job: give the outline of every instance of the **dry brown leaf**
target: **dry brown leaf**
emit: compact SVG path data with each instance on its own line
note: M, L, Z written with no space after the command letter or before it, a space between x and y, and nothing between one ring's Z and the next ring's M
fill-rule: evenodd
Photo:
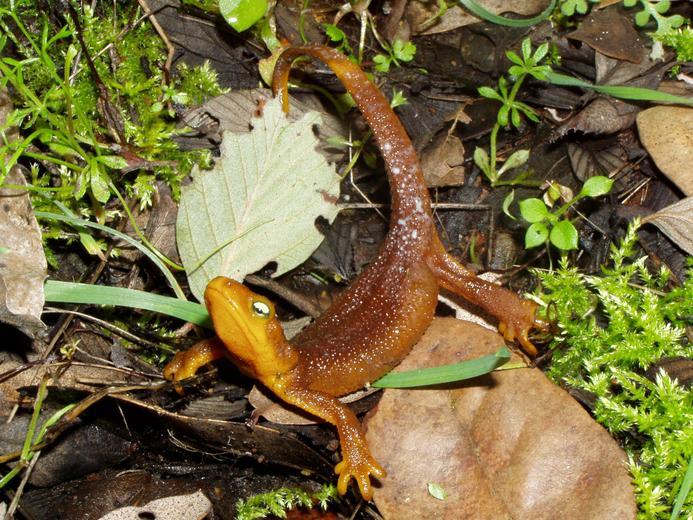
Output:
M40 318L44 303L43 283L47 275L47 265L43 250L41 232L34 216L27 189L0 188L0 322L8 323L33 338L45 328ZM6 90L0 90L0 127L5 122L7 114L13 109ZM4 180L4 185L26 186L26 182L19 168L14 166ZM9 131L7 138L15 139L14 131Z
M693 195L658 211L646 217L642 221L643 224L650 223L656 226L665 234L679 247L689 254L693 255Z
M564 391L552 383L537 369L526 368L498 372L470 381L435 389L387 390L367 424L367 437L374 456L389 473L375 492L375 502L385 519L431 518L518 519L635 519L635 503L624 454L608 433L600 426ZM495 352L503 343L499 335L447 317L435 320L415 349L396 370L405 370L462 361ZM428 493L429 484L438 484L448 496L443 501Z
M625 154L623 149L618 143L605 146L601 143L590 142L588 143L569 143L567 146L567 151L574 174L580 180L584 182L589 178L598 175L610 176L623 169L627 165Z
M274 98L271 89L259 89L249 90L238 90L212 98L203 105L190 110L183 115L184 122L189 126L211 136L220 142L222 130L236 133L249 132L251 118L261 107L265 103ZM343 158L345 149L336 147L325 142L327 138L336 137L347 138L348 134L347 128L342 120L324 110L317 96L306 95L299 99L291 96L291 110L287 115L288 121L293 122L301 120L304 114L312 110L320 113L323 122L315 130L321 143L317 148L331 163Z
M578 29L566 35L570 39L582 41L597 51L608 56L622 60L626 60L638 64L642 59L643 44L634 28L631 20L619 11L616 7L600 10L594 10L583 20Z
M145 518L155 518L171 520L200 520L209 516L212 512L212 504L208 498L200 491L187 495L172 496L154 500L143 506L139 507L131 506L118 509L101 517L101 520L139 520Z
M428 27L425 23L438 13L438 1L413 0L407 3L406 14L415 34L435 34L449 31L481 21L481 19L476 17L462 7L455 5L451 6L432 26ZM549 0L477 0L478 5L495 14L514 13L524 16L536 15L545 9L549 5Z
M642 143L660 170L688 196L693 195L693 170L691 166L693 162L693 108L674 106L658 106L640 112L637 117L637 124L640 138Z
M603 97L600 96L595 99L587 106L575 116L558 128L555 133L562 136L571 131L577 131L589 134L610 134L615 133L630 127L635 119L635 116L638 109L636 106L628 104L616 99Z
M464 165L465 151L463 143L457 136L441 133L424 149L421 155L421 165L427 187L457 186L463 184L465 180L465 169Z

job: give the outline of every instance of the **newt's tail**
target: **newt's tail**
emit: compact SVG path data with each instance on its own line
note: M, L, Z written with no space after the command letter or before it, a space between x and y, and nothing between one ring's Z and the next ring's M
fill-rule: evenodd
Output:
M373 84L362 70L341 53L330 47L308 45L287 48L276 61L273 82L274 93L282 95L284 111L288 111L288 92L287 86L291 65L294 59L300 56L307 55L318 59L325 63L337 76L354 100L373 132L387 167L389 181L392 194L390 231L396 236L399 230L417 238L418 243L428 245L425 237L431 234L432 227L430 197L426 188L419 161L411 141L399 119L390 106L389 102L377 86Z

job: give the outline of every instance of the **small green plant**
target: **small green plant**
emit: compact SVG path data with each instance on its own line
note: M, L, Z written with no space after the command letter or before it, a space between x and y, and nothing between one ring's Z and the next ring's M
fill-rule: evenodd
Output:
M237 520L253 520L265 518L271 515L278 518L286 518L288 510L298 507L312 508L315 502L325 511L329 502L337 500L336 486L325 484L316 493L309 493L299 488L281 488L265 493L255 495L245 500L239 500L236 505Z
M637 26L644 27L649 23L651 18L658 25L654 35L664 34L681 26L685 20L681 15L677 15L665 16L671 5L670 0L623 0L623 5L628 8L632 8L640 4L642 8L635 16L635 22ZM560 0L560 9L561 13L569 17L573 16L575 13L582 14L586 14L590 9L590 4L598 4L600 0Z
M677 61L682 62L688 62L693 61L693 28L689 27L685 27L659 34L654 35L655 40L659 41L665 45L673 48L677 56Z
M408 41L406 42L396 39L391 46L381 42L382 45L387 54L378 54L374 56L373 60L375 64L375 69L380 72L387 73L392 65L393 64L399 67L401 62L408 62L412 61L416 52L416 47L413 43Z
M548 243L564 251L576 249L578 244L578 233L572 222L564 216L567 211L582 199L598 197L606 194L610 191L613 184L612 180L603 176L595 176L588 179L583 185L579 193L554 210L551 211L544 200L536 198L528 198L519 202L520 213L524 220L530 224L525 234L525 247L529 249ZM555 184L551 184L545 195L545 199L551 204L563 198L564 192ZM512 200L513 192L504 200L504 208L507 208Z
M11 470L0 478L0 489L2 489L15 477L28 467L32 460L36 455L37 450L35 446L43 442L49 429L55 424L68 412L77 405L71 404L60 409L53 414L38 428L38 424L42 407L45 399L48 393L47 387L48 379L44 378L38 388L34 404L33 412L27 430L23 445L18 457L18 461Z
M352 61L356 59L353 53L353 51L348 41L347 35L338 26L331 24L323 24L323 28L326 34L332 43L336 44L336 49L348 56Z
M634 7L639 3L643 9L635 15L635 22L637 26L642 27L646 26L652 18L656 22L657 28L654 34L662 34L667 33L681 26L686 20L680 15L665 16L671 5L670 0L623 0L624 7Z
M528 75L540 80L547 81L547 73L551 71L550 65L541 64L549 50L549 44L545 42L532 53L531 42L529 38L522 41L521 49L522 57L518 56L514 51L509 51L505 54L513 63L509 70L510 77L513 84L509 91L509 81L503 76L499 79L497 90L484 86L478 89L479 95L501 103L496 122L491 131L489 152L480 147L475 148L473 159L475 163L482 171L493 186L527 184L523 175L509 181L502 181L501 176L510 170L515 169L525 164L529 157L529 150L517 150L508 157L500 168L497 167L498 158L496 145L498 133L501 129L511 125L517 129L521 123L521 114L535 122L540 121L532 108L516 99L523 82Z
M639 508L638 519L669 519L675 503L682 501L682 511L693 512L693 495L679 498L693 449L693 389L687 388L656 364L661 360L676 357L693 358L693 349L685 333L693 315L693 269L689 268L688 277L683 285L667 291L670 281L666 268L654 275L647 269L646 258L634 259L637 223L633 223L619 246L612 246L610 266L604 268L599 276L588 276L580 273L563 258L558 270L538 273L542 283L539 299L551 303L552 316L557 322L559 333L551 345L553 356L548 375L556 382L585 391L596 398L593 412L596 419L618 438L628 454Z

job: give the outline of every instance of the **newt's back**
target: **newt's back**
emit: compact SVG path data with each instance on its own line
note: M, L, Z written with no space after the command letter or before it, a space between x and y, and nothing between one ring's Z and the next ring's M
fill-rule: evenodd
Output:
M350 93L373 131L387 168L391 192L390 228L376 259L322 316L290 342L298 349L300 357L296 377L312 389L338 396L357 389L392 369L408 352L425 331L433 317L438 291L437 281L426 264L433 236L431 202L415 152L408 135L383 94L366 76L361 69L337 51L324 47L305 46L290 48L282 54L275 68L275 91L285 87L291 62L295 57L307 54L319 58L332 69Z

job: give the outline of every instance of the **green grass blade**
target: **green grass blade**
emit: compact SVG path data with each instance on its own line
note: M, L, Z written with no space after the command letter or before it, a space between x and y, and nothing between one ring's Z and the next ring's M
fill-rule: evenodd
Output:
M496 353L460 363L396 373L389 373L372 383L372 387L385 388L407 388L434 385L459 381L476 377L490 372L507 362L510 358L510 352L506 347L502 347Z
M147 256L161 271L178 298L182 300L186 300L185 296L179 284L167 266L161 261L157 255L139 241L128 235L107 226L75 217L54 213L39 211L35 211L35 217L65 222L78 228L82 228L87 227L94 228L126 241Z
M622 99L642 101L649 101L659 103L693 105L693 99L641 87L636 87L612 85L597 85L566 75L551 71L546 74L548 81L554 85L563 86L579 87L592 90Z
M473 0L459 0L459 3L463 5L470 12L480 18L498 25L513 27L528 27L536 24L548 18L553 11L556 5L556 0L552 0L548 7L538 15L530 18L518 19L513 19L497 15L487 10Z
M211 322L206 309L203 305L179 299L126 288L104 286L48 280L44 287L46 301L57 303L91 304L119 306L147 310L164 314L198 325L211 329Z
M685 500L693 485L693 456L689 461L687 470L677 496L671 515L670 520L676 520L679 516L684 504Z

